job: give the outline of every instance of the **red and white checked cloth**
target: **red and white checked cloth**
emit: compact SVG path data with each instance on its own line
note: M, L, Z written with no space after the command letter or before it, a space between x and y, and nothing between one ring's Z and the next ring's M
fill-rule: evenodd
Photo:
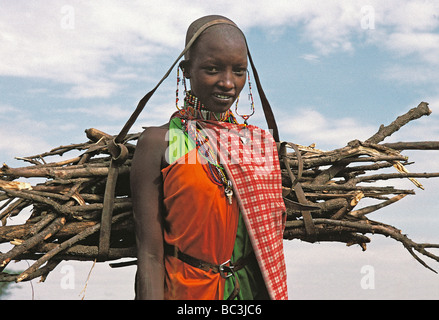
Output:
M285 206L282 196L282 185L280 168L276 144L271 134L257 127L250 125L246 127L240 125L223 122L205 121L197 121L203 131L203 135L207 135L211 146L216 144L221 163L224 167L229 178L233 184L234 195L238 202L267 288L271 299L277 300L288 299L286 275L286 269L283 246L283 233L285 225Z

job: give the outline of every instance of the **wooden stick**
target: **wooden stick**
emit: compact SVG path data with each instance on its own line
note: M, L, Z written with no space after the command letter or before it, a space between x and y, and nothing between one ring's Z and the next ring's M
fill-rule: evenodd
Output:
M44 282L47 276L62 260L58 260L54 259L49 261L48 262L45 266L44 266L28 276L25 280L25 281L29 281L41 276L42 277L41 281ZM11 282L16 281L16 280L19 275L19 274L0 273L0 282ZM27 259L23 259L21 260L25 260Z
M398 179L409 178L428 178L439 177L439 173L391 173L389 174L380 174L365 176L363 176L355 178L355 182L357 183L364 182L368 182L380 180Z
M365 142L378 143L384 140L385 138L390 136L397 131L406 124L411 121L419 118L426 115L430 115L431 111L428 106L428 103L422 101L417 107L412 109L405 114L401 116L397 117L397 119L387 126L381 126L378 132L368 139Z
M349 212L349 215L354 217L359 218L363 217L365 215L387 206L396 202L400 200L406 196L406 194L401 194L395 196L388 200L375 205L373 205L356 210Z
M419 142L405 142L387 143L383 143L382 145L395 150L439 150L439 142L437 141L421 141Z
M70 247L76 243L82 240L96 232L100 229L100 223L97 224L87 229L71 238L63 243L58 245L53 249L40 258L30 267L21 273L19 277L16 280L16 282L20 282L27 278L30 274L34 272L42 265L49 260L54 256L60 252ZM131 212L126 212L113 217L112 224L131 215Z
M43 231L32 237L27 240L20 245L16 246L11 250L5 253L0 255L0 268L2 269L12 260L17 256L37 245L43 240L47 239L54 235L66 222L66 217L59 217L54 221Z
M370 221L361 221L357 222L327 219L314 219L315 226L322 224L330 226L337 226L343 228L347 228L347 230L354 230L358 232L375 234L379 234L390 237L402 243L404 246L414 258L426 268L436 273L438 273L425 263L414 251L416 251L438 262L439 262L439 257L426 250L426 248L437 248L437 245L427 244L418 244L414 242L405 235L402 234L401 231L392 226ZM303 221L297 221L293 222L287 223L286 227L297 226Z
M92 245L80 245L76 244L78 245L73 245L69 248L64 250L56 255L56 259L61 260L91 261L95 260L98 255L98 246ZM108 257L108 261L115 260L123 258L131 258L136 257L136 246L129 246L131 247L113 248L109 249ZM56 249L57 244L53 243L44 243L38 247L38 252L46 253L52 250ZM19 257L22 260L37 260L42 257L42 254L33 253L27 252L29 253L25 253ZM54 258L52 258L48 261L50 261Z

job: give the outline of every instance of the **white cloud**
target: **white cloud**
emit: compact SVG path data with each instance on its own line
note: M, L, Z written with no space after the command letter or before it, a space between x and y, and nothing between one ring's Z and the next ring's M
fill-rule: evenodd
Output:
M287 115L278 117L278 126L283 135L282 139L298 143L304 145L309 145L313 143L317 143L316 148L330 150L328 149L343 147L350 141L354 139L364 140L368 138L376 132L378 128L366 123L360 123L357 119L349 118L334 118L326 116L311 107L303 107L291 117L291 115Z
M373 7L377 8L375 11L380 25L384 26L391 27L398 32L414 32L431 31L438 27L439 23L439 18L438 14L439 10L439 3L433 0L421 1L412 0L403 2L396 0L384 1L375 0L370 2Z
M279 130L282 134L282 139L305 145L316 143L316 148L328 150L345 146L350 140L357 139L363 141L367 139L377 132L379 128L380 123L371 123L370 121L350 117L338 118L325 115L312 106L304 106L297 109L293 116L279 112L277 119ZM383 142L410 141L439 141L439 96L431 96L426 99L432 112L432 114L410 122ZM420 104L420 101L408 103L406 106L402 106L398 114L389 115L388 121L385 125L389 124L399 116ZM427 162L432 164L436 159L427 157L420 158L420 163L431 160ZM424 150L423 154L432 154Z
M308 62L312 63L316 63L320 62L319 56L315 54L305 54L299 57L303 59Z
M73 115L78 119L82 119L82 123L88 123L100 130L112 134L117 134L131 115L137 105L102 104L98 104L91 107L80 107L68 108L60 110L60 114L63 113L63 116ZM145 126L155 126L163 124L167 122L172 114L177 110L172 103L162 103L161 100L165 101L170 99L164 99L158 93L158 96L153 98L140 115L130 131L131 132L141 132ZM76 121L76 129L80 126ZM63 126L69 125L70 124L63 124ZM74 126L71 122L70 126Z
M0 105L0 116L3 117L7 116L7 115L18 111L17 109L10 105Z
M2 119L0 129L0 155L2 155L2 161L6 161L6 160L16 156L28 156L49 150L49 146L41 135L42 132L47 132L47 126L44 122L31 119L26 114L16 107L8 105L0 105L0 118Z
M394 64L386 67L384 71L380 76L382 78L404 84L431 85L435 83L439 83L439 74L436 69L437 68L432 68L431 64L427 65L422 63L416 63L407 65L401 64Z
M118 105L99 105L94 107L88 108L81 107L75 108L70 108L62 110L63 112L72 113L76 115L83 114L110 120L118 120L127 118L131 115L131 111Z
M178 47L182 42L183 29L179 32L179 25L165 15L157 15L157 11L166 10L160 5L151 10L150 5L138 1L127 4L116 1L106 1L105 6L97 2L72 1L70 5L54 1L41 2L31 1L20 1L13 3L3 3L0 12L0 39L2 46L0 53L0 75L41 78L74 85L70 96L79 97L105 97L116 91L118 87L107 67L119 59L132 63L143 64L154 56L162 54L169 48ZM72 28L66 27L65 20L67 14L74 15ZM132 78L135 73L131 70L127 75ZM91 81L91 88L86 88ZM72 10L62 10L67 7Z
M65 95L65 97L73 99L84 98L91 98L96 97L105 98L110 97L120 86L116 83L108 80L104 80L92 79L94 80L89 80L84 83L77 84L73 85L69 91Z
M436 1L405 1L402 3L399 1L373 1L372 6L376 8L376 29L369 32L367 32L368 42L375 45L376 47L385 49L389 54L395 56L395 64L386 68L384 77L406 83L416 84L439 83L439 78L434 70L439 67L439 37L437 31L439 27L439 3ZM409 60L399 60L399 58L409 58Z
M389 35L386 42L385 41L385 46L399 55L409 55L414 54L418 55L421 59L428 63L439 65L439 34L430 33L426 32L415 32L401 33L397 32Z
M271 31L279 29L281 33L286 26L302 28L302 40L312 43L320 55L355 50L355 37L367 37L377 44L400 54L418 54L427 61L437 62L438 36L433 33L438 24L438 4L432 1L405 1L403 6L397 0L383 2L379 1L276 1L267 5L265 1L239 2L229 0L219 4L201 1L184 1L168 0L154 3L139 1L123 2L111 0L105 2L71 1L67 4L54 0L46 2L26 1L3 2L0 14L0 39L2 46L0 53L0 75L7 75L48 79L72 85L69 97L108 97L119 89L118 78L108 69L109 65L127 62L143 65L153 58L165 54L176 55L183 45L185 31L189 23L197 17L214 12L230 16L245 30L256 26ZM372 8L376 18L376 30L365 31L361 27L361 21L366 13L363 9L366 5ZM136 77L136 70L128 70L127 77ZM87 82L91 82L90 88L85 87Z
M1 127L0 130L0 136L3 137L0 141L0 153L8 155L1 160L6 161L11 158L17 156L29 156L41 153L47 151L51 149L47 143L43 139L36 135L31 132L22 131L14 130L10 130L13 128L5 128Z

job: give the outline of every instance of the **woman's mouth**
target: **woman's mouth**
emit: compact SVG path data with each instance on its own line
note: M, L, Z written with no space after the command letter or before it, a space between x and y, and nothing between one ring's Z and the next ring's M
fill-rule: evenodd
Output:
M224 94L214 93L213 96L217 99L221 101L226 102L226 103L233 99L233 96Z

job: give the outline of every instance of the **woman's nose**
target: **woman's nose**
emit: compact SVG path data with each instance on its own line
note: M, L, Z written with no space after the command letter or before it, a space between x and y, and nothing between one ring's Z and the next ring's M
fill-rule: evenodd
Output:
M221 78L218 84L224 89L226 90L230 90L234 88L235 84L234 81L233 72L225 71L221 73Z

